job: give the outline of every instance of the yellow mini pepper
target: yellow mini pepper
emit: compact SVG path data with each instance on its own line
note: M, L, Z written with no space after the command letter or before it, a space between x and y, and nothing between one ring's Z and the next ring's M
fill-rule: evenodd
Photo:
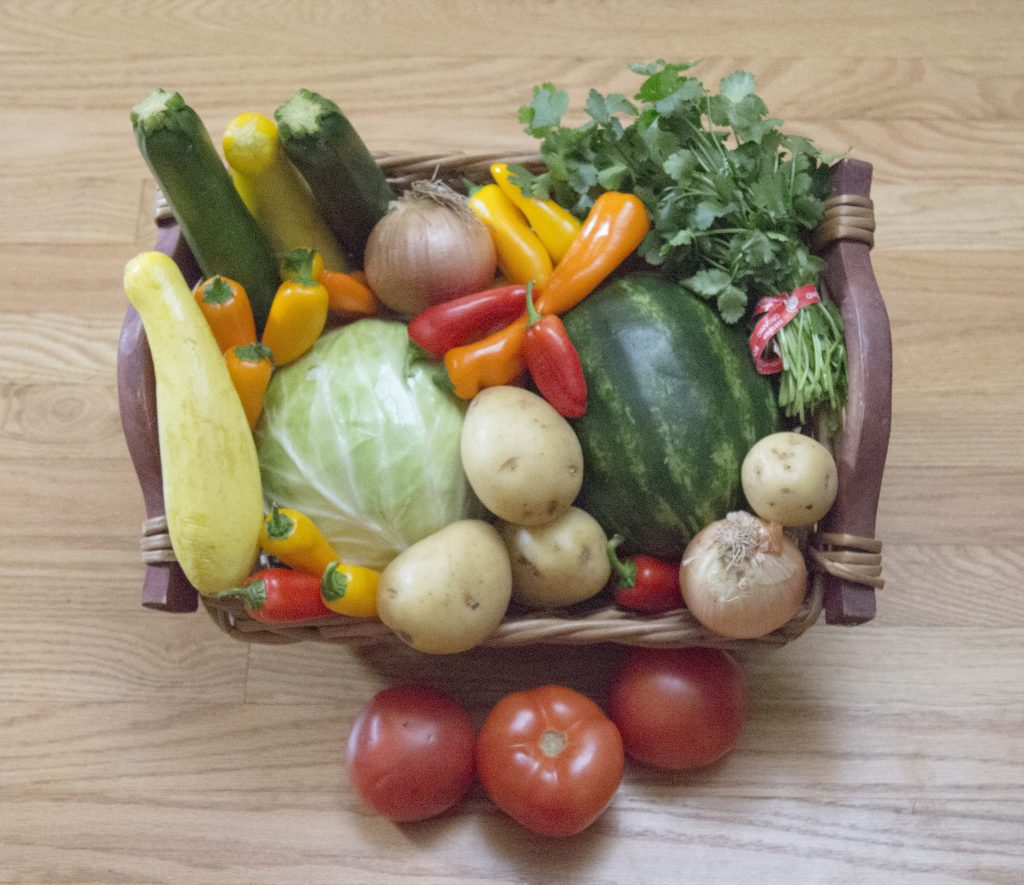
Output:
M511 171L506 163L491 164L490 171L492 177L500 189L523 214L555 264L561 261L581 227L581 222L570 212L553 200L535 198L524 195L520 187L511 181Z
M328 315L329 297L326 288L314 278L314 263L318 253L307 249L298 249L286 256L282 266L290 268L284 281L278 289L273 300L261 340L272 351L276 367L280 367L295 361L313 346L324 329Z
M259 539L260 545L264 551L295 570L319 577L323 575L328 566L340 558L327 538L310 518L295 509L274 506L264 520Z
M378 613L377 604L377 595L380 573L372 569L336 561L327 566L321 584L321 598L326 607L332 611L354 617L376 617Z
M497 184L491 183L480 188L469 195L469 205L477 216L491 230L498 256L498 266L502 273L510 282L524 284L533 281L538 291L544 288L553 268L551 257L541 241L531 228L524 215L502 191Z

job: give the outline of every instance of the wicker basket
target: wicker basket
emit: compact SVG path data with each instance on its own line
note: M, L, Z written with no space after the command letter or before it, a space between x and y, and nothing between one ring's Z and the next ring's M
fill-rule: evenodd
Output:
M807 597L795 617L781 629L757 640L728 641L709 632L684 609L656 616L626 612L606 602L583 604L560 612L512 611L484 645L585 644L606 642L651 647L678 647L697 644L727 646L754 644L781 645L799 636L818 621L823 610L829 624L858 624L870 620L875 614L875 590L881 587L881 544L874 539L876 513L889 436L891 388L891 344L887 313L872 270L869 253L873 243L874 221L870 195L871 165L857 160L842 160L832 168L832 193L812 244L825 260L822 286L841 309L845 327L849 361L849 397L843 431L834 452L839 472L838 500L807 546L810 576ZM269 626L251 618L240 602L199 597L175 560L167 533L162 493L153 366L141 322L133 307L128 309L120 339L118 365L119 398L124 432L145 502L142 548L145 570L141 601L145 607L172 612L196 611L200 601L219 626L236 639L268 643L305 641L398 641L383 623L337 615L297 624ZM488 178L490 164L499 160L539 168L539 155L498 156L490 154L425 155L377 154L377 159L396 191L403 191L416 179L437 177L457 185L464 180L482 182ZM201 274L167 207L157 213L157 249L173 257L191 285Z

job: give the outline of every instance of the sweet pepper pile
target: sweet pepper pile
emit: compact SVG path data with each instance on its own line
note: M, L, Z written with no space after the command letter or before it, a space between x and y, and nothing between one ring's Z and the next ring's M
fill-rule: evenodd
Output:
M519 201L537 218L548 247L526 222L526 217L496 183L486 185L469 200L483 221L494 231L500 265L514 282L431 307L414 317L409 326L410 338L429 354L442 358L455 393L462 399L472 399L482 388L513 383L528 369L541 393L566 417L578 416L586 404L578 357L558 318L588 296L640 245L652 226L645 206L635 195L606 191L594 203L582 225L575 229L552 209L552 201L520 196ZM506 164L495 164L490 171L497 182L508 181ZM562 256L549 272L552 256L549 248ZM494 208L499 198L507 200L503 209Z

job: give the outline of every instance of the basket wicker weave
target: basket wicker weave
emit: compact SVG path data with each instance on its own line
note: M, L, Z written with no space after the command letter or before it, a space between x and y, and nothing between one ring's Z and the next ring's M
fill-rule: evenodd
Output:
M870 620L875 614L875 590L882 587L881 545L874 537L876 513L889 436L891 397L891 345L888 318L869 260L875 226L870 196L871 166L861 161L841 160L832 169L832 195L811 243L826 261L821 284L842 311L849 359L849 398L842 432L833 450L839 471L839 492L833 508L808 543L809 580L806 598L798 613L779 630L756 640L725 640L707 631L685 608L657 616L624 611L606 601L586 603L560 612L512 611L483 645L495 647L540 644L588 644L606 642L649 647L782 645L803 634L825 613L827 624L857 624ZM235 638L263 643L381 641L398 641L382 622L336 615L296 624L267 625L250 618L240 601L199 597L174 559L164 515L152 360L138 313L129 307L120 338L118 364L119 398L124 432L143 495L147 517L143 525L142 554L147 567L141 593L143 606L170 612L196 611L199 601L222 629ZM418 179L437 178L453 183L486 181L491 163L501 160L539 169L539 154L379 154L377 159L397 193ZM166 204L157 213L157 249L173 257L191 285L201 274Z

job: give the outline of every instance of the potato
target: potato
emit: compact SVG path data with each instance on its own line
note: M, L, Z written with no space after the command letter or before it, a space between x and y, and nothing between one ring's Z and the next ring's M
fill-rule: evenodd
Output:
M579 441L569 423L541 397L525 389L509 386L495 386L481 391L471 402L464 421L461 438L461 459L468 481L484 506L501 519L519 525L536 525L549 522L567 511L579 493L583 478L583 457Z
M469 650L487 638L501 623L510 602L512 582L508 552L498 531L485 521L468 519L455 522L412 545L397 556L382 572L378 590L378 606L380 619L409 645L423 653L450 654Z
M514 600L530 608L549 608L570 605L593 597L607 584L611 573L605 532L592 516L579 508L573 507L553 521L535 526L524 526L506 523L502 527L502 533L511 559Z
M814 524L828 512L835 500L838 486L836 462L827 448L812 438L795 432L780 432L762 438L747 453L741 469L742 486L749 504L756 514L766 521L774 521L788 527L806 527Z

